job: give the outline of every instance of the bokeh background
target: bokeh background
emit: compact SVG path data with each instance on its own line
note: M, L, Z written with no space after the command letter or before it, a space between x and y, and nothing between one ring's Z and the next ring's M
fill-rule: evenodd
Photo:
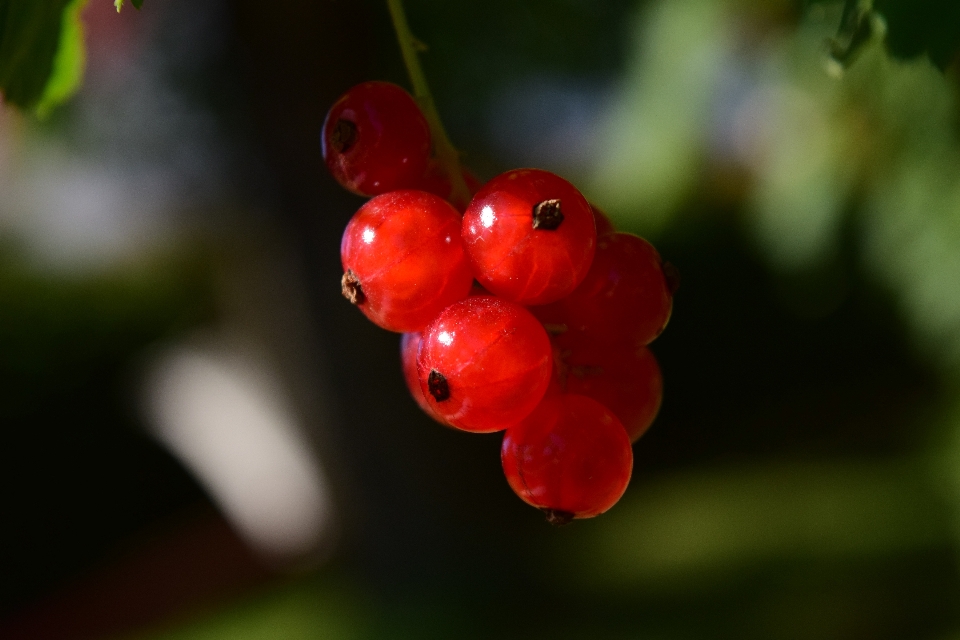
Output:
M655 427L636 444L633 482L619 505L599 518L555 529L513 495L499 470L499 437L454 433L420 414L401 380L397 336L377 329L340 297L339 234L362 201L339 188L323 169L318 136L326 109L347 87L370 78L408 84L384 3L374 1L146 0L141 10L89 0L82 12L87 70L79 94L42 117L0 104L0 637L14 639L244 640L337 638L960 639L960 194L959 9L947 2L797 2L779 0L407 0L407 10L442 117L465 162L484 179L518 166L539 166L565 175L624 229L650 238L683 275L671 325L652 346L665 374L665 400Z

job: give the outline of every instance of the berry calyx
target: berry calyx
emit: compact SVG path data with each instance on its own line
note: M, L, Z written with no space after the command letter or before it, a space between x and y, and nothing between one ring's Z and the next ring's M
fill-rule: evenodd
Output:
M557 344L565 348L575 343L593 343L631 347L648 344L659 335L669 320L672 309L672 294L660 255L649 242L633 234L615 233L599 238L595 258L586 277L570 295L554 303L530 309L550 330Z
M633 457L629 439L621 423L611 411L591 398L570 394L547 396L533 413L520 423L506 430L501 450L501 460L508 483L522 500L544 511L552 524L563 524L574 518L590 518L606 511L618 501L628 485L632 471Z
M402 371L406 385L411 396L425 413L436 421L447 426L445 421L435 413L424 396L420 385L417 368L417 357L421 336L420 332L411 332L402 334L400 346Z
M360 208L347 225L341 244L341 257L345 272L341 283L344 296L377 325L395 332L420 331L445 307L467 296L473 284L473 276L459 237L460 215L450 204L435 195L416 190L398 190L372 198Z
M553 366L552 349L545 331L529 311L519 305L491 296L473 296L445 308L423 332L417 362L422 394L431 410L452 426L470 432L494 432L520 421L534 409L547 390Z
M517 169L497 176L481 188L473 198L463 217L463 240L477 278L491 293L525 305L545 304L570 294L587 274L595 252L596 230L590 205L573 185L552 173L536 169Z
M337 100L328 113L323 127L322 142L323 157L330 172L341 185L359 195L372 196L398 189L415 187L426 171L430 156L431 138L428 124L413 98L399 86L385 82L366 82L355 86Z
M549 199L538 203L534 206L532 216L532 229L557 230L565 218L561 209L561 201L558 199Z
M438 403L446 401L450 398L450 392L449 385L445 376L436 369L431 369L428 376L428 389L430 394Z
M343 295L351 304L360 305L366 302L366 298L364 294L359 280L352 270L348 269L341 278L341 291Z

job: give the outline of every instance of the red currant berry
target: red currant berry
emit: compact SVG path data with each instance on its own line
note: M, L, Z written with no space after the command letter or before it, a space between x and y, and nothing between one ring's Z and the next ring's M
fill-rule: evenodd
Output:
M458 211L464 212L469 203L469 199L464 201L454 201L452 185L446 174L442 170L436 161L431 161L423 178L418 188L435 194L452 203ZM471 197L481 188L482 184L478 178L468 169L464 167L461 172Z
M360 195L371 196L399 189L414 187L421 181L428 164L431 148L431 138L427 122L413 98L399 86L385 82L366 82L355 86L337 100L328 113L323 127L322 149L325 162L331 174L345 188Z
M588 347L566 350L561 357L561 385L567 393L587 396L599 402L613 412L625 427L632 443L643 435L655 419L662 401L663 387L662 375L656 359L651 351L645 347L626 349L619 347L593 348Z
M418 405L425 413L438 422L446 425L442 418L434 412L424 396L420 386L417 368L417 357L421 336L420 332L411 332L402 334L400 347L401 353L401 363L403 375L409 392Z
M645 345L657 337L668 322L672 308L672 288L664 271L664 265L656 250L649 242L633 234L615 233L599 238L595 258L587 276L574 292L557 302L532 309L534 313L551 331L557 343L566 348L572 341L601 343L629 348L633 345Z
M449 203L434 195L422 191L400 190L376 196L363 205L348 223L341 242L341 257L345 273L342 279L343 294L372 321L387 330L399 332L420 331L445 307L467 296L473 283L473 277L459 237L460 215Z
M574 518L589 518L605 512L619 500L628 485L632 470L633 458L630 443L622 424L612 412L596 401L583 396L565 394L547 397L528 418L506 431L501 450L502 465L510 486L525 502L546 512L548 520L554 524L564 524Z
M616 231L609 217L600 209L594 205L591 204L591 208L594 215L595 222L597 233L598 238L617 232Z
M424 330L418 356L418 369L421 388L430 407L452 426L471 432L494 432L520 421L532 411L544 395L549 384L553 366L552 347L543 328L527 310L519 305L491 296L473 296L449 306Z
M572 292L588 272L595 251L596 230L591 207L576 188L565 180L549 172L535 169L518 169L501 174L483 186L470 203L463 217L463 239L477 278L492 293L522 304L543 304L560 299Z

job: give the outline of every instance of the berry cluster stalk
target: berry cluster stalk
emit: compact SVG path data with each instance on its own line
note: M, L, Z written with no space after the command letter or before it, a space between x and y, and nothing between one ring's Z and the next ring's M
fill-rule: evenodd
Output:
M386 0L402 54L413 88L413 94L420 106L429 125L438 163L449 180L452 187L451 199L466 202L470 200L470 194L462 174L458 152L449 139L443 126L418 57L417 50L419 42L413 35L409 27L401 0Z

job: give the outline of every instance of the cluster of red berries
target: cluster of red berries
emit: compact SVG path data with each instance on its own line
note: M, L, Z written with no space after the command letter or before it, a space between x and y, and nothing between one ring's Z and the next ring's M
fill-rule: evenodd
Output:
M572 184L549 172L536 169L511 170L481 185L464 172L473 198L467 203L451 202L452 185L431 158L431 130L413 98L397 85L371 81L352 88L333 105L323 127L323 154L330 172L347 189L370 198L349 221L341 243L343 295L377 325L402 334L400 361L409 390L422 409L439 423L466 431L483 433L505 430L501 460L509 485L526 502L545 511L553 524L595 516L609 509L625 491L632 471L632 443L650 426L661 404L662 380L658 364L646 345L659 335L670 317L675 278L652 245L636 235L616 232L604 214L590 204Z

